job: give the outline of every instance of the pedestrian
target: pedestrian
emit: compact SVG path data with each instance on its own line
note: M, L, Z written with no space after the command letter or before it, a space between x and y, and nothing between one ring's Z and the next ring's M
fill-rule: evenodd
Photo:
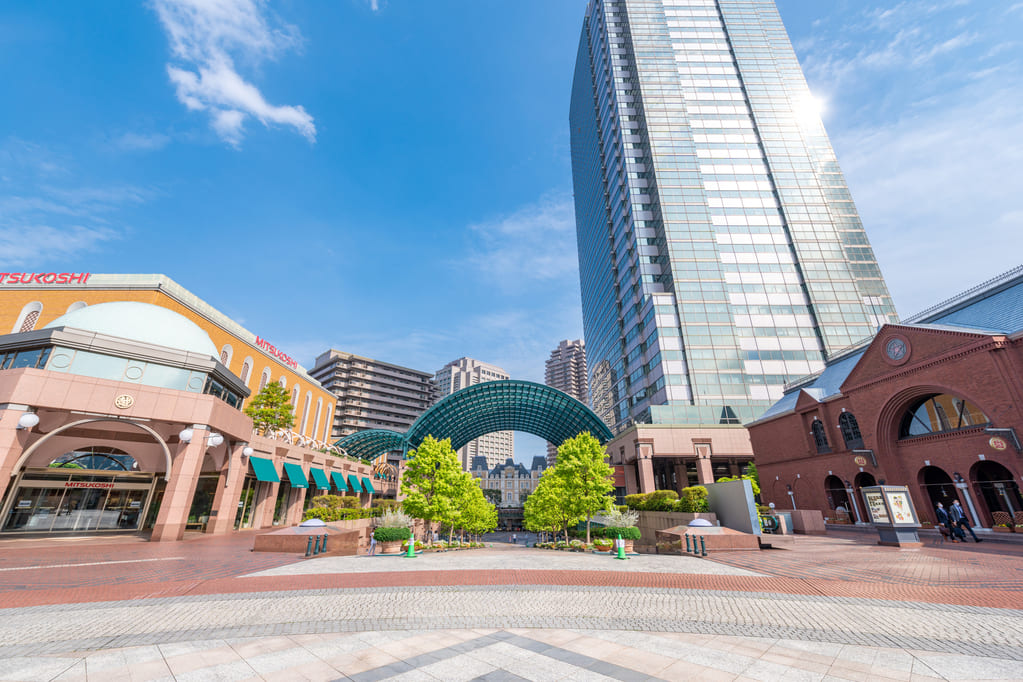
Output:
M375 556L375 552L377 540L376 541L375 535L371 535L368 552L366 553L370 556Z
M514 532L511 537L512 543L513 544L517 544L517 536Z
M970 523L958 499L956 499L948 510L948 514L951 522L957 529L958 534L965 540L965 535L961 530L965 528L973 538L975 542L981 542L982 540L978 538L974 532Z
M936 513L938 521L946 529L951 541L956 543L956 536L953 531L951 520L948 513L941 502L938 502L936 506Z

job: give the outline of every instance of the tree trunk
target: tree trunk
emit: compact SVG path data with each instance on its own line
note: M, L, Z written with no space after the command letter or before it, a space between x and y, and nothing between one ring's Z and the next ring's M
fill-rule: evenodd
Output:
M590 544L591 540L590 533L590 528L591 518L589 514L587 514L587 525L586 544Z

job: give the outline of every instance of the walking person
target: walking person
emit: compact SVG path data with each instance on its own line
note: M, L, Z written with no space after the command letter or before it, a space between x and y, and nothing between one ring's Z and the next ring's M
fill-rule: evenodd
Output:
M375 556L375 552L377 540L376 541L375 535L371 535L371 537L368 550L367 551L368 556Z
M977 543L982 541L975 534L962 506L957 498L948 511L951 523L955 526L960 537L965 541L965 535L961 530L965 528Z
M939 524L945 527L951 541L956 542L956 536L953 530L952 523L949 515L941 502L938 502L936 506L936 513Z
M517 544L517 536L514 532L511 537L512 544Z

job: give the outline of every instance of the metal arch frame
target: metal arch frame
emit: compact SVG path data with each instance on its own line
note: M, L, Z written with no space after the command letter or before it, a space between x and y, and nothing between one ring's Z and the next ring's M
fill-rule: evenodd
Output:
M404 456L408 449L408 442L405 435L398 432L384 429L373 429L354 433L336 441L333 445L349 455L362 459L372 459L381 453L397 450L401 450Z
M66 424L47 433L38 440L26 448L12 469L11 476L16 476L20 472L24 465L39 447L53 437L69 429L83 424L99 422L112 422L137 427L152 436L161 447L165 458L166 468L164 480L169 482L172 465L172 456L166 443L160 435L152 428L144 424L129 420L125 420L114 417L101 417L79 420Z
M457 450L472 440L486 434L504 430L524 431L558 444L587 430L603 444L614 438L612 432L596 414L580 401L558 390L542 384L519 380L503 380L477 384L448 395L421 415L404 436L410 448L418 447L428 434L438 438L451 438L452 448Z

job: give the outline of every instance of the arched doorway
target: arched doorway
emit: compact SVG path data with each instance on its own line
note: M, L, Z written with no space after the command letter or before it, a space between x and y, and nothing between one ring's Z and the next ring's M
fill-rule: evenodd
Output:
M918 474L918 482L923 493L923 499L929 500L929 515L936 524L937 522L935 508L940 501L947 510L955 499L959 499L955 485L951 477L941 468L934 466L927 466L922 468Z
M851 502L842 480L838 476L830 475L825 480L824 485L826 498L831 509L835 511L836 520L841 523L849 522L852 518L852 509Z
M1018 483L1014 479L1012 474L1005 466L993 461L987 460L974 464L970 472L970 479L979 494L980 499L987 511L987 519L992 521L992 512L1007 512L1011 517L1017 512L1023 511L1023 498L1020 494Z
M854 486L855 494L858 500L864 504L862 508L865 519L869 522L870 518L862 492L862 488L869 487L877 485L875 477L871 474L867 472L861 472L854 477Z

